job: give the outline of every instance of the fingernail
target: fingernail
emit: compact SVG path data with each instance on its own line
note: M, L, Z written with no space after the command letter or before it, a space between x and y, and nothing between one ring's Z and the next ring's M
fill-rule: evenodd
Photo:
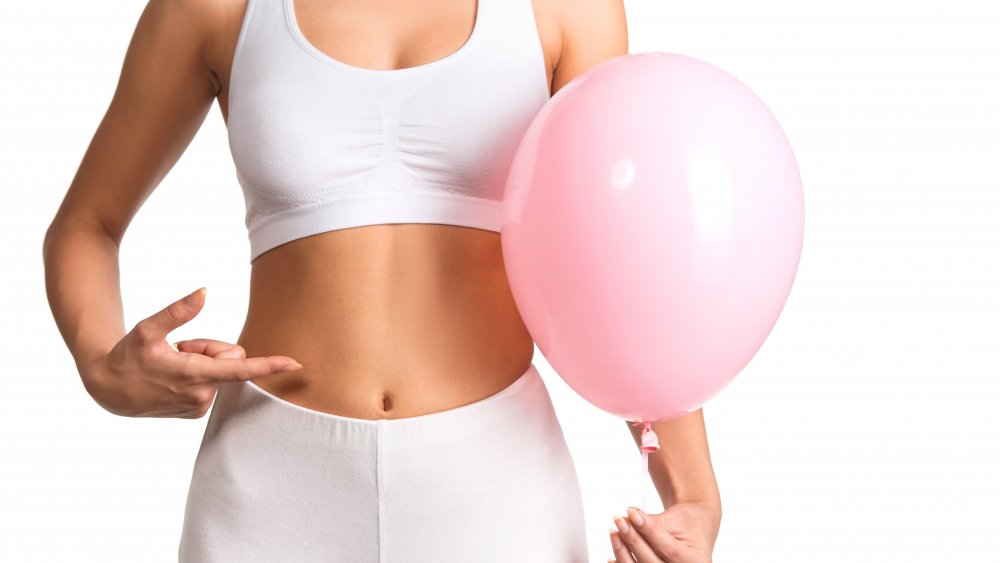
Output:
M612 539L610 539L613 549L620 549L621 545L621 541L618 535L616 530L609 528L609 532Z
M627 512L631 521L637 526L642 525L644 521L642 516L638 509L633 507L628 507Z
M615 515L614 520L618 528L620 533L623 534L627 533L629 527L625 519L621 516Z
M299 369L303 367L301 364L297 363L292 363L294 364L287 365L280 371L285 372L296 370Z

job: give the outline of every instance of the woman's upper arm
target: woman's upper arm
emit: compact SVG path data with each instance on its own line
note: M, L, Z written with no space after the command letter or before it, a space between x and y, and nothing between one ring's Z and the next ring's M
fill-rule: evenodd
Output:
M126 52L118 83L112 99L84 155L72 182L49 230L66 225L103 229L119 244L129 223L142 204L177 161L195 135L212 105L217 92L215 75L206 63L205 54L213 18L207 11L212 9L208 0L150 0L139 18Z
M622 0L556 0L560 5L560 27L562 34L562 50L553 72L552 95L574 78L600 63L611 58L628 53L628 37L625 8Z

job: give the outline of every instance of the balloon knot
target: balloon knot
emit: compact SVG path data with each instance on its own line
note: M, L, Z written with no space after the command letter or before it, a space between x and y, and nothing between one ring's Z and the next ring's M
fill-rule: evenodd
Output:
M639 448L641 452L648 453L657 451L659 448L658 438L651 426L651 421L631 421L631 425L637 427L641 426L642 430L640 438L640 444Z

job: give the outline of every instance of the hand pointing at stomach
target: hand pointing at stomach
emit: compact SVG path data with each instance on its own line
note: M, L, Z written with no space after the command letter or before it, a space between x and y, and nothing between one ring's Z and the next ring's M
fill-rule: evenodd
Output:
M109 412L122 416L196 418L204 416L213 402L219 386L226 381L244 381L267 375L300 369L301 365L288 356L274 356L247 358L242 346L217 340L199 338L180 342L176 351L166 340L167 334L195 317L204 305L205 289L201 288L140 322L118 342L108 354L93 365L87 390L97 403Z

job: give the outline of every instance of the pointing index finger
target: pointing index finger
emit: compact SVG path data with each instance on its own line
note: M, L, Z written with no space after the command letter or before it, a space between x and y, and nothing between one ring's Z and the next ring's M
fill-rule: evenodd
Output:
M200 378L215 381L245 381L276 373L281 373L299 369L304 367L294 360L284 356L273 356L246 358L213 358L202 355L194 354L191 361L194 368L194 375Z

